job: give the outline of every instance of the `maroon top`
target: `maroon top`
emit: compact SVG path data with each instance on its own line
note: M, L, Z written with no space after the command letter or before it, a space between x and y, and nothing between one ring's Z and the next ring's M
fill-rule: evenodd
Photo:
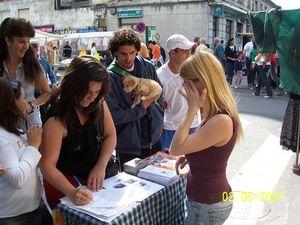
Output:
M227 162L230 155L234 147L237 135L236 123L233 119L233 134L231 138L228 143L222 146L218 147L213 146L203 150L193 153L185 155L190 167L190 171L188 175L186 191L188 197L197 202L208 204L216 203L222 201L222 192L231 192L231 188L227 180L226 176L226 172Z

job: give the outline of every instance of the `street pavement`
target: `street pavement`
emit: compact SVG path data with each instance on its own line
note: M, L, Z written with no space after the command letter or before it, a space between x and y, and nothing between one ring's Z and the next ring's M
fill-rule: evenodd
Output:
M227 170L227 175L233 190L234 201L234 206L231 214L225 225L300 225L300 196L297 191L300 190L300 177L292 173L292 169L295 159L295 154L290 151L282 150L279 143L282 121L288 101L288 95L276 96L270 99L264 99L263 95L259 96L253 96L251 90L245 86L238 89L233 89L237 101L244 132L243 139L236 146L229 160Z

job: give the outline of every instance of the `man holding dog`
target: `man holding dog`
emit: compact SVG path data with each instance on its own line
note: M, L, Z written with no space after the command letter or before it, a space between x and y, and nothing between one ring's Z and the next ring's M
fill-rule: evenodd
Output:
M125 93L123 89L122 78L125 76L132 75L141 78L147 78L159 82L154 66L148 61L137 55L137 54L141 47L141 43L136 33L130 29L122 29L115 32L109 43L109 49L113 56L114 60L108 69L112 72L111 77L111 90L107 98L107 102L115 124L117 133L117 144L116 149L121 165L126 162L134 158L144 158L155 153L161 149L160 138L163 125L163 117L164 113L162 103L162 96L158 101L159 104L154 104L155 98L143 101L135 107L131 108L133 104L134 93Z
M182 87L183 80L180 76L179 73L182 65L185 61L191 54L191 50L194 44L194 42L189 41L185 36L178 34L174 34L167 39L166 46L167 50L169 54L170 60L157 70L158 77L163 86L163 94L165 111L164 118L164 126L163 133L161 137L162 148L163 152L168 150L176 130L185 114L187 109L187 103L183 96L178 91L183 89ZM197 115L196 115L193 122L190 131L192 133L199 124L199 120Z

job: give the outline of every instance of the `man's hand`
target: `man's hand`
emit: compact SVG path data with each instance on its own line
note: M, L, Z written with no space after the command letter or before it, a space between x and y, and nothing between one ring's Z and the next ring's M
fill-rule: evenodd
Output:
M141 102L141 106L145 109L146 109L157 99L155 98L150 98L152 99L148 99Z

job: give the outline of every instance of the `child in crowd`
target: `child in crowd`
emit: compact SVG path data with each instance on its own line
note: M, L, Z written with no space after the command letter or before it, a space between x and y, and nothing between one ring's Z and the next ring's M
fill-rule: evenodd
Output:
M37 166L41 156L38 150L41 142L41 129L37 126L31 126L28 130L26 135L20 128L25 118L26 114L27 103L25 99L25 93L20 82L15 80L8 81L4 79L0 79L0 168L0 187L0 225L52 225L52 218L41 197L42 183L41 185L40 173Z
M243 52L239 53L238 57L234 64L234 74L236 79L235 80L235 88L238 88L242 81L244 72L243 70L245 66L245 63L243 59L243 54L241 53Z

